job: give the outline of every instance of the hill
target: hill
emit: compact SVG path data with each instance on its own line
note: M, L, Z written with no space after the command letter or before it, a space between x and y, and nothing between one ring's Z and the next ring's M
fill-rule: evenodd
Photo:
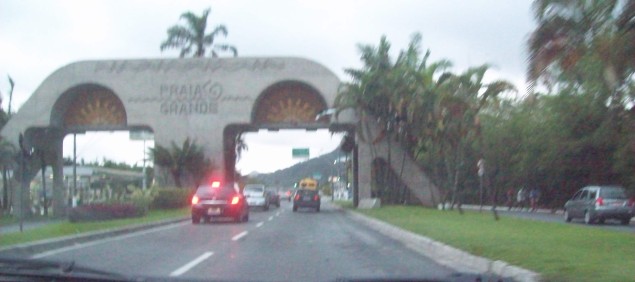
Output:
M331 152L294 165L288 168L265 174L259 174L252 177L256 180L269 186L287 187L289 188L293 187L294 183L305 177L317 177L320 185L328 180L328 176L337 176L345 173L345 162L338 162L334 165L335 160L339 158L344 158L345 154L338 149Z

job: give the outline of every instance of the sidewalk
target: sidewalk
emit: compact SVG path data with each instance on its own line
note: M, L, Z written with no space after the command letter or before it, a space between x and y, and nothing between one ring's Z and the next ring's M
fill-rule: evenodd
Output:
M51 218L51 219L24 220L22 228L24 231L32 229L37 228L51 224L58 223L65 221L65 219L55 219ZM7 234L11 233L20 232L20 225L19 221L14 223L6 224L0 226L0 234Z

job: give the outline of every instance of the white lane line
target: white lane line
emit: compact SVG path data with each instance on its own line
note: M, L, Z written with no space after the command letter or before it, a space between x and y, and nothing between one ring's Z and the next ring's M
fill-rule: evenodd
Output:
M244 231L232 237L232 240L235 241L236 241L247 235L249 233L246 231Z
M270 216L268 219L268 221L272 221L273 220L273 216Z
M190 262L176 270L171 273L170 276L173 277L179 276L188 271L206 259L213 255L213 252L207 252Z
M264 222L258 222L260 223L256 224L256 228L260 228L259 227L263 226Z
M280 216L280 212L278 212L277 211L276 216Z
M185 222L152 229L132 233L120 236L82 243L49 251L37 254L30 257L36 259L42 258L60 253L91 246L114 241L119 240L125 239L133 237L147 234L159 231L162 231L185 225L190 224L189 222Z

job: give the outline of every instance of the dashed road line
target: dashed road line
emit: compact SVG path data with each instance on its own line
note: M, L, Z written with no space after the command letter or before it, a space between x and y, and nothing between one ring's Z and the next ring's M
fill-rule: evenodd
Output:
M263 226L264 222L258 222L260 223L256 224L256 228L260 228L259 227Z
M270 216L268 219L268 221L272 221L273 220L273 216Z
M235 241L236 241L247 235L249 233L246 231L244 231L232 237L232 240Z
M176 270L171 273L170 276L173 277L179 276L188 271L206 259L213 255L213 252L207 252L190 262Z

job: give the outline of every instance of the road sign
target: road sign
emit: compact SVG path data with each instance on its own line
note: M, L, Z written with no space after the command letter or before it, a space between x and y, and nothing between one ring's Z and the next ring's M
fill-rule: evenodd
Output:
M132 130L129 132L129 136L130 140L139 140L137 141L146 140L153 140L154 138L153 134L151 131L143 130Z
M293 148L292 151L292 157L295 158L309 158L309 148Z

